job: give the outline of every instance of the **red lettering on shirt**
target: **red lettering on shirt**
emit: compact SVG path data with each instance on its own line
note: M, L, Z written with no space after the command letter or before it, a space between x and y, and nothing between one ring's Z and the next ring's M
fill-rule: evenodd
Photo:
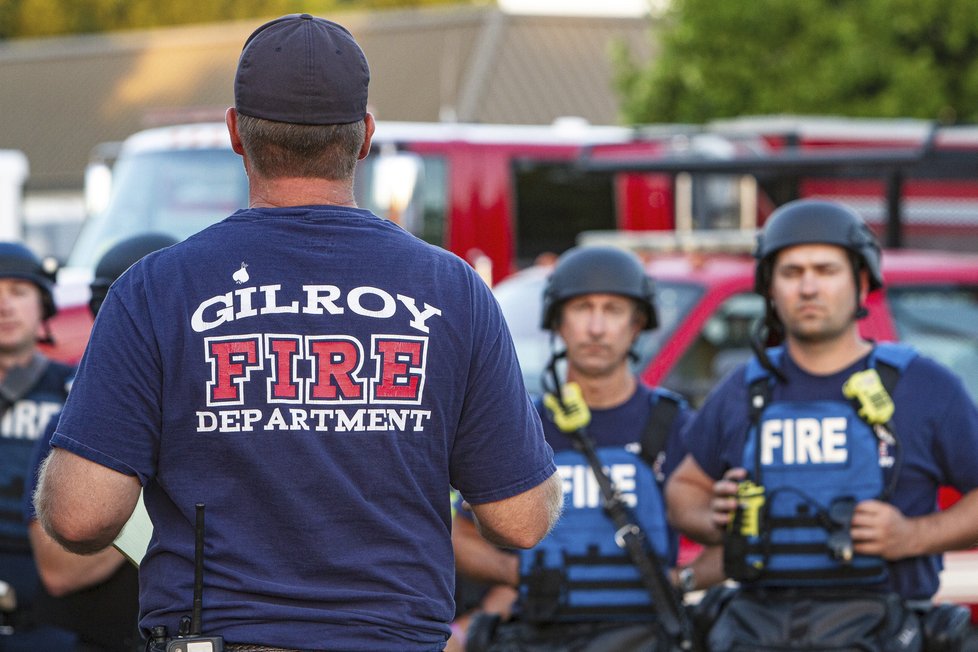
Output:
M259 341L255 336L246 338L212 339L207 340L207 354L212 370L212 379L208 384L210 403L239 404L243 402L243 385L252 371L261 367L259 352Z
M266 340L267 357L272 360L271 373L268 383L268 397L270 401L280 400L291 401L301 400L300 391L300 384L296 378L296 362L301 356L299 337L293 336L267 335Z
M420 397L420 391L424 377L424 356L426 340L376 337L373 343L373 357L377 360L378 378L373 387L373 398L381 400L395 399L410 402L417 402Z
M356 373L360 369L363 359L362 350L358 341L348 338L309 338L309 355L313 362L313 378L310 384L309 400L325 400L354 401L361 400L364 395L364 382L358 379Z

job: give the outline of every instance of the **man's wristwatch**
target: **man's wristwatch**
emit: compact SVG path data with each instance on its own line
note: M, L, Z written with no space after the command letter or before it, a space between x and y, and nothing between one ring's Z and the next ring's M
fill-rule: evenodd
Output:
M687 593L696 589L696 582L695 571L690 565L681 569L678 575L678 583L679 587L683 593Z

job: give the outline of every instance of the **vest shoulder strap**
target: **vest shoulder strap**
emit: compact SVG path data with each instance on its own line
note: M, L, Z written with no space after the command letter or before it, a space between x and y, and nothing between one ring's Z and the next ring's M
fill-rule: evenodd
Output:
M650 398L651 406L650 415L641 439L641 448L640 457L650 468L654 467L655 460L664 448L673 424L680 411L685 404L685 400L678 395L663 389L654 389Z
M871 354L870 365L876 369L887 392L892 395L893 389L900 376L913 359L919 355L914 347L903 344L887 342L876 344Z
M775 374L762 363L758 356L754 355L749 360L745 369L745 378L748 389L750 423L755 424L759 421L760 415L770 399L772 379ZM783 347L772 347L766 350L768 361L775 366L780 366L784 351Z

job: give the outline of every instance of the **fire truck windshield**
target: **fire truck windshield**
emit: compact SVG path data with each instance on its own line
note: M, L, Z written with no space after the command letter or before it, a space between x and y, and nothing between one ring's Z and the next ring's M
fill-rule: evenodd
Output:
M160 232L181 240L247 205L247 180L239 157L230 149L175 149L143 152L121 157L114 168L112 185L113 191L105 210L91 217L85 224L67 261L67 267L92 270L102 254L119 241L133 235L150 232Z

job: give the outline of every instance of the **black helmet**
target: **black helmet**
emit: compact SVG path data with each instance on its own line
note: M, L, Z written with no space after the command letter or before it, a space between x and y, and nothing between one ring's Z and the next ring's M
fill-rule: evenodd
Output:
M56 269L55 265L47 266L32 252L23 244L12 242L0 242L0 278L17 278L27 280L35 284L40 289L44 321L54 316L57 312L52 293Z
M654 302L653 280L646 274L640 261L635 254L618 248L593 246L572 248L561 255L552 274L549 278L544 292L541 327L547 330L555 330L560 305L568 299L585 294L602 293L622 295L636 300L646 318L644 330L655 329L658 325Z
M90 285L91 293L89 308L93 316L96 315L112 283L137 261L148 254L176 243L176 239L168 235L157 233L150 233L131 237L116 244L103 255L96 266L93 280Z
M790 202L778 208L768 219L758 237L754 255L756 259L755 291L765 297L770 287L773 259L776 253L786 247L803 244L828 244L843 247L851 253L858 264L853 266L858 278L860 267L868 270L870 291L881 288L883 284L881 269L881 251L877 240L861 217L852 209L842 203L820 200L804 199Z

